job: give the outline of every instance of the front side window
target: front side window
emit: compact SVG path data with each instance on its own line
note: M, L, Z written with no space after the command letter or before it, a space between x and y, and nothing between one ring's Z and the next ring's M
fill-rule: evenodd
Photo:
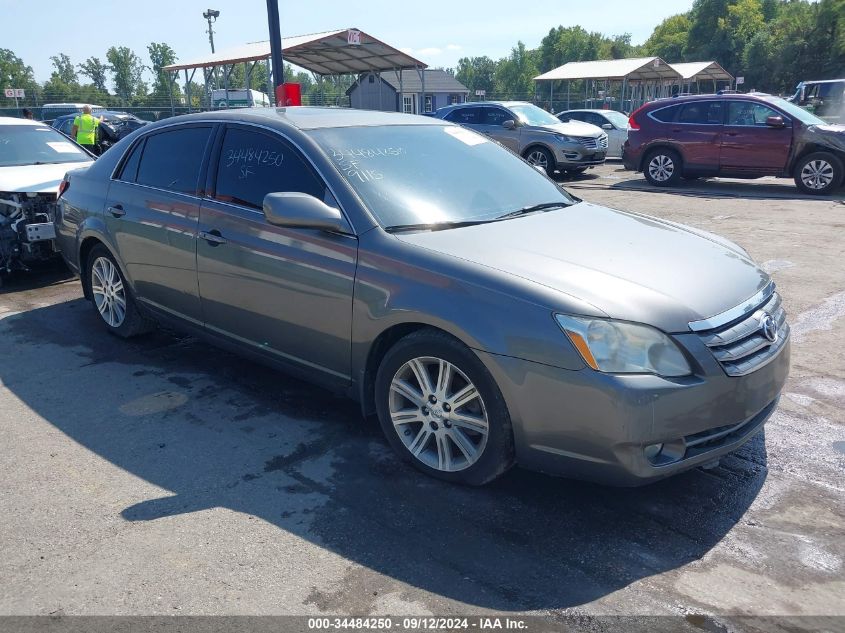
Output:
M136 183L172 191L190 194L196 193L199 175L205 151L211 132L212 127L185 127L154 134L147 137L138 168Z
M234 127L227 129L222 145L217 171L215 199L256 209L262 209L264 197L269 193L280 192L299 192L309 194L323 200L326 193L326 187L305 162L294 148L281 139L259 131Z
M766 119L770 116L781 116L781 114L768 106L762 104L749 101L731 101L728 105L728 125L737 126L766 126Z
M505 120L514 120L513 115L503 109L490 107L484 107L480 124L495 126L501 126Z
M722 101L702 101L683 104L677 119L677 123L687 124L710 125L722 125Z

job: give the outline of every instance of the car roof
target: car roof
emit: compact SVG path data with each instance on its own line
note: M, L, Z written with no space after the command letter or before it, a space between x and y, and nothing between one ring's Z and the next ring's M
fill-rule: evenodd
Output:
M560 114L568 113L573 112L587 112L591 113L604 114L610 112L616 112L622 114L624 114L616 110L596 109L569 109L571 110L566 110L559 113Z
M40 121L36 121L22 118L12 117L0 117L0 125L27 125L34 126L49 127L48 125Z
M698 101L708 101L728 99L734 100L765 101L762 97L771 97L772 95L765 93L728 93L724 94L715 94L687 95L661 98L645 104L646 107L657 106L664 107L668 105Z
M300 106L278 108L262 107L214 111L182 115L165 119L144 128L149 129L165 124L202 120L225 121L246 121L268 125L277 124L290 126L302 130L310 130L326 128L402 125L450 125L436 118L400 113L338 108Z

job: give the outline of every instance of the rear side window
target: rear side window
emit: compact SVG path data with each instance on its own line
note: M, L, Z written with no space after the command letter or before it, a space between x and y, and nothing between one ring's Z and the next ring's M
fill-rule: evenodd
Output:
M211 131L211 127L185 127L151 135L147 137L138 169L136 183L178 192L192 194L196 193L198 180L205 150Z
M138 166L140 162L140 158L143 150L144 141L143 139L134 145L130 152L130 154L123 164L119 178L122 181L134 183L137 176Z
M326 187L295 149L280 138L254 130L234 127L227 129L222 145L217 172L215 199L258 209L262 208L265 195L274 192L299 192L309 194L322 200L326 194Z
M677 122L685 124L714 125L718 125L722 123L722 103L719 101L706 101L702 102L697 102L687 103L683 105L677 118Z
M650 116L660 122L673 122L675 119L681 107L680 105L674 105L672 106L663 108L653 111Z
M479 121L479 108L460 108L448 114L445 118L446 120L461 124L477 124Z

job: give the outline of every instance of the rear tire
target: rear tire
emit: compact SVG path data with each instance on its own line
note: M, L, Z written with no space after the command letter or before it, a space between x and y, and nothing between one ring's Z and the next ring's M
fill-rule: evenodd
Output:
M796 163L794 171L794 180L799 190L805 193L813 195L824 195L834 192L843 182L843 166L841 161L833 154L826 152L814 152L803 157Z
M533 166L538 166L543 168L549 177L552 177L555 171L556 167L554 158L550 151L542 147L536 146L528 149L523 156L527 162Z
M139 312L133 294L113 256L103 245L97 245L90 252L86 263L85 280L91 293L91 299L101 322L109 332L122 338L128 338L152 331L156 326L155 322L145 317Z
M376 409L384 433L392 447L402 459L430 476L450 482L472 485L481 485L493 480L511 467L514 459L512 427L506 403L496 382L474 352L452 337L440 331L426 328L415 332L401 339L387 352L378 369L375 382Z
M682 173L682 161L680 156L676 151L665 148L659 148L650 152L645 158L643 172L646 179L651 185L659 187L666 187L676 185L681 177Z

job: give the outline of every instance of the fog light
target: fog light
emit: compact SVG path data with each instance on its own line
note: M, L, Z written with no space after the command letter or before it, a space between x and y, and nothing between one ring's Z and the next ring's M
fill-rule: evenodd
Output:
M662 442L657 444L647 445L644 449L644 455L648 460L653 462L659 455L663 449L664 446Z

